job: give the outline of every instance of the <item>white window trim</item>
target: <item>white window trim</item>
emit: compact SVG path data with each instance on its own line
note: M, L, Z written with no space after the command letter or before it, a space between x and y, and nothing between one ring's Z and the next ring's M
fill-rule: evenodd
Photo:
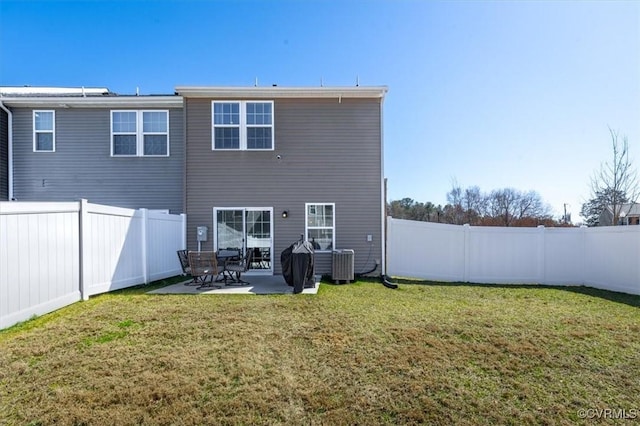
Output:
M111 132L110 142L111 146L110 151L110 155L113 157L137 157L139 152L139 144L140 146L138 135L139 125L138 110L111 110L110 115L110 134ZM114 132L113 128L114 120L114 113L136 113L136 132ZM131 155L115 154L114 150L115 135L136 135L136 155Z
M332 249L328 249L316 250L316 252L332 252L332 250L336 248L336 226L335 228L336 212L335 203L319 202L313 202L309 203L305 203L305 235L304 233L305 240L308 240L309 230L312 229L327 229L331 228L333 230L332 237ZM325 206L332 206L333 213L332 218L332 223L331 227L323 226L309 226L309 206L313 205L318 206L320 205Z
M153 109L149 110L110 110L110 153L111 157L170 157L170 138L169 115L169 110L162 110ZM167 128L166 132L144 132L143 122L144 123L144 112L165 112L167 119ZM167 135L167 153L160 155L144 155L144 135ZM136 113L136 132L113 132L113 121L114 113ZM136 135L136 154L134 155L114 154L114 135Z
M55 114L55 110L33 110L32 118L33 138L33 152L55 152L56 142L56 134L55 130L56 126ZM52 113L52 130L36 130L36 113ZM37 149L37 133L51 133L53 137L52 138L52 150L47 150Z
M212 150L217 151L273 151L275 148L275 134L274 129L275 117L274 102L262 100L245 100L241 101L233 100L212 100L211 107ZM247 124L246 115L246 105L249 103L271 104L271 125L261 124L257 124L251 125ZM214 112L216 103L221 104L230 103L239 104L239 108L240 124L215 124ZM263 128L267 127L271 128L271 148L247 148L247 128L251 127ZM215 128L239 128L239 148L215 148Z

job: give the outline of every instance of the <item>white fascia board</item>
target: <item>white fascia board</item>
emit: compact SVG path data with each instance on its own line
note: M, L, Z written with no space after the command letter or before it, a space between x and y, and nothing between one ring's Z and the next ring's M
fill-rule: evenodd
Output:
M54 108L139 108L162 107L166 108L183 106L183 98L180 96L168 95L170 96L132 96L128 97L112 96L64 97L0 97L0 100L6 105L10 107L26 107L39 108L43 107Z
M191 86L179 86L175 88L176 93L184 97L205 98L240 98L263 99L286 98L383 98L388 90L387 86L331 87L229 87Z

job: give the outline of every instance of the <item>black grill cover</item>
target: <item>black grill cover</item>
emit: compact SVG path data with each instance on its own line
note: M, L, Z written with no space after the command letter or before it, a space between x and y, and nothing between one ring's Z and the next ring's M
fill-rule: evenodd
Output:
M283 276L286 282L289 286L293 286L292 260L292 253L295 243L284 250L281 254L281 260L282 270Z
M315 286L314 255L314 250L312 245L305 241L296 243L284 250L281 254L281 259L283 276L288 285L294 287L293 293L298 293L302 292L303 288L311 288Z

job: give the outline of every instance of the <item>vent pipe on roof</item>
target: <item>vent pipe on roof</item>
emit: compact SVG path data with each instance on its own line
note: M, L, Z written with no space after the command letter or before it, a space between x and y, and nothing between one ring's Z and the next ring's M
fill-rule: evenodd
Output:
M86 87L82 86L82 96L85 97L86 97L85 88Z
M140 87L136 86L136 96L139 96L139 88Z
M255 79L254 87L257 87L258 85L258 79L256 76Z

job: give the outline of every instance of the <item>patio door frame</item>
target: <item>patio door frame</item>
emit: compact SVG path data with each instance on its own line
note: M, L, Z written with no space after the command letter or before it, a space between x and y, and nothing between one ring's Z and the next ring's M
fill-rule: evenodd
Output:
M274 224L273 207L213 207L213 242L214 250L218 251L218 230L217 213L220 211L243 211L243 228L242 232L243 238L243 253L246 252L248 232L247 225L247 212L252 211L268 211L270 215L269 232L270 232L269 245L271 256L270 268L266 269L251 269L246 273L273 275L274 267L274 257L273 253L274 245Z

